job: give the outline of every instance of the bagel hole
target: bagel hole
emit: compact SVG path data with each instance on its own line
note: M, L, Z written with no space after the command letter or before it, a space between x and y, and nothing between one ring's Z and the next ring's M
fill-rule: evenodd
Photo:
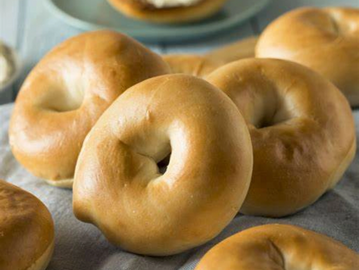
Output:
M84 101L85 95L84 89L88 88L88 82L84 83L78 79L80 75L81 71L75 70L70 71L72 72L67 72L66 75L61 76L54 74L45 78L41 78L41 81L39 85L40 91L42 94L39 100L39 105L44 109L60 113L65 112L73 111L79 109L82 105Z
M71 93L70 91L58 90L52 90L54 91L49 91L49 92L43 100L42 103L44 107L52 111L59 112L59 113L64 112L72 111L76 110L80 108L83 102L84 97L83 96L83 92L81 91L74 91Z
M261 129L270 127L282 124L293 118L294 118L294 116L291 112L290 105L286 102L277 100L276 106L274 107L267 107L262 113L262 115L260 115L258 120L257 121L256 120L254 125L257 129Z
M336 15L330 12L328 13L329 25L330 26L328 30L332 33L336 35L340 34L340 27L337 20Z
M331 32L336 35L345 35L350 34L357 31L358 27L357 26L357 21L352 19L349 17L344 17L342 13L334 10L329 10L328 13L329 18L331 22Z
M256 126L259 129L266 128L280 124L284 122L285 122L291 118L285 117L283 116L285 115L275 114L274 116L268 119L269 118L264 117L261 120Z
M165 174L167 170L168 166L170 162L171 156L171 151L167 156L157 163L158 169L159 167L159 171L161 174Z
M267 120L264 116L263 120L262 118L261 121L255 125L257 129L260 129L269 127L273 125L274 123L268 119Z

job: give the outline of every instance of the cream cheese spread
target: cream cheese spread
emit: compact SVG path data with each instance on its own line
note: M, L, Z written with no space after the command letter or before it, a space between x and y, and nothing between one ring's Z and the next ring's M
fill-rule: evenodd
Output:
M157 8L165 8L183 6L189 6L194 5L201 1L202 0L144 0Z

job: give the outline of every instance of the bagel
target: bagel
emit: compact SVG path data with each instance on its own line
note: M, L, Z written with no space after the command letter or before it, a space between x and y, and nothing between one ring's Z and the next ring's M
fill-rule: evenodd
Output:
M204 55L186 54L172 54L164 55L163 58L171 68L172 73L181 73L195 76L203 78L214 71L216 69L228 63L239 60L245 58L249 58L254 57L254 50L257 38L258 37L251 37L211 51Z
M32 70L23 85L17 98L11 120L9 132L11 149L17 160L29 171L36 176L45 180L52 185L71 188L72 184L74 171L77 159L85 137L99 117L118 96L128 88L148 78L170 72L168 66L160 57L132 39L120 33L102 30L104 31L89 32L70 39L58 46L42 59L38 65Z
M39 199L27 192L0 179L0 270L45 270L52 256L54 245L54 225L51 215L45 205Z
M171 24L186 23L200 20L210 16L218 12L228 0L170 0L108 0L109 3L118 11L129 17L155 23L167 23Z
M252 58L238 61L218 69L207 78L210 83L222 90L233 100L245 119L251 134L254 156L253 176L248 194L240 212L245 214L278 217L294 213L312 204L329 189L333 188L340 179L354 157L356 149L356 140L354 122L350 107L347 101L340 91L331 83L310 69L292 62L272 59L256 59Z
M359 255L352 250L340 243L324 235L295 226L289 225L271 224L251 228L236 234L226 239L211 249L200 261L195 270L233 270L264 269L307 269L326 270L330 269L353 270L357 270L359 265Z
M258 36L252 36L232 43L211 51L204 55L212 61L217 61L222 63L222 65L242 59L247 58L253 58L255 55L255 48L258 40Z
M267 58L278 58L293 61L308 67L318 72L331 81L342 91L349 101L352 106L359 106L359 9L349 8L301 8L289 12L280 17L268 26L260 37L256 49L256 57Z
M216 69L223 65L218 61L214 61L205 57L200 55L182 54L171 54L163 56L164 61L168 64L173 74L179 74L177 73L191 75L203 78L214 71Z
M250 182L252 167L252 149L249 133L244 121L238 110L226 95L202 79L187 75L165 75L147 80L133 87L120 96L101 117L89 134L81 151L76 169L73 193L73 208L75 216L82 221L95 224L104 234L110 242L128 251L141 254L161 256L175 254L205 243L221 232L237 213L246 195ZM169 164L164 174L160 173L158 164L170 155Z

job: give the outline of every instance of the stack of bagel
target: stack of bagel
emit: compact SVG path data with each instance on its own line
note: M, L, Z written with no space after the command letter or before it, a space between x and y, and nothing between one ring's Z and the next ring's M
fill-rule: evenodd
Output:
M78 220L96 225L109 241L125 250L144 255L162 256L176 254L204 244L218 235L238 213L277 218L295 214L316 202L324 193L335 187L354 158L356 150L355 126L350 105L359 105L359 53L359 10L345 8L305 9L293 10L273 22L259 38L251 38L203 55L168 55L161 57L131 38L117 32L104 30L85 33L65 41L45 56L29 74L17 98L9 129L10 145L15 158L32 174L54 186L73 189L73 211ZM334 269L352 270L359 269L359 255L329 237L294 226L271 224L250 229L233 236L213 248L197 266L198 270L223 269ZM0 252L10 246L17 249L18 253L0 255L0 269L45 269L53 249L53 221L45 206L28 193L1 181L0 188L0 214L0 238L6 241L5 246L0 240ZM16 232L20 229L28 232L20 242Z

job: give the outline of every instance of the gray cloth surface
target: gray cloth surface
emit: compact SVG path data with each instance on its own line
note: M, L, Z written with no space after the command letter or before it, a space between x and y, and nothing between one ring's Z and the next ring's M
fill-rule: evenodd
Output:
M13 105L0 106L0 177L34 194L46 204L52 214L55 222L56 238L54 255L48 268L50 270L115 270L119 269L124 270L145 270L149 269L170 270L178 269L183 270L193 269L200 258L214 245L220 241L242 230L258 225L272 223L285 223L298 225L330 236L359 252L359 158L357 157L345 174L344 178L334 189L323 196L313 205L302 211L292 216L279 219L273 219L238 215L225 229L219 236L205 245L175 256L163 257L149 257L132 254L115 247L108 243L97 228L90 224L82 223L75 218L72 212L72 192L69 190L52 187L28 173L25 169L20 166L14 158L9 147L7 130ZM359 111L355 112L356 124L359 128ZM357 137L359 132L357 128Z

